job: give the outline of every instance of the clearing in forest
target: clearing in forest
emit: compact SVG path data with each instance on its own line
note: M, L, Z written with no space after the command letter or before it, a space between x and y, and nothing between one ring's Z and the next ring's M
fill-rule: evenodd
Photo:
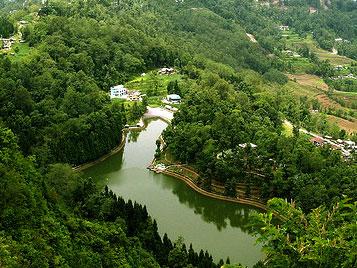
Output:
M291 31L284 31L284 36L286 44L288 49L295 51L302 47L306 46L313 52L317 55L320 60L329 60L330 63L335 66L340 65L346 65L350 64L355 61L347 57L336 54L323 49L319 47L317 43L313 38L312 34L307 35L305 38L301 37L297 34L290 30ZM302 57L298 60L302 60Z
M340 128L345 130L349 133L353 133L356 132L357 134L357 121L355 120L351 121L338 117L332 115L328 115L328 119L329 121L337 124Z
M321 89L325 91L328 91L328 85L319 77L315 75L307 74L288 74L289 79L293 80L300 84L301 85L306 86L310 86L316 88Z

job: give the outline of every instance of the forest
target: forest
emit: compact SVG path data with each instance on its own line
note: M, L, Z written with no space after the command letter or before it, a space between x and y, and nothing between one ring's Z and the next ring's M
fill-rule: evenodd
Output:
M0 197L0 266L5 267L159 267L185 267L189 264L193 267L221 267L223 261L217 266L208 252L195 252L191 246L187 248L182 239L172 242L165 234L162 239L158 233L156 221L148 215L146 208L130 200L126 202L111 191L106 187L103 191L99 190L93 180L81 178L79 174L74 172L69 165L59 164L50 165L46 173L41 173L35 166L33 159L25 158L19 150L15 136L8 128L0 127Z
M274 97L263 93L256 93L254 87L249 87L237 77L228 81L214 73L210 74L206 71L198 84L193 86L186 94L188 101L181 105L180 111L175 117L173 122L164 133L164 138L168 145L168 149L179 162L194 165L202 174L208 185L210 180L217 180L225 184L227 189L238 183L246 183L252 186L258 186L261 190L261 197L265 199L276 197L286 198L290 200L295 200L300 207L307 211L322 205L332 205L338 199L346 195L354 198L357 193L356 183L357 167L354 163L355 159L346 160L342 158L339 151L331 150L330 146L322 147L317 147L310 142L308 137L295 128L293 136L287 136L283 134L282 114L286 115L288 119L298 125L310 119L311 115L305 107L281 93ZM242 144L253 144L257 147L248 146L242 149ZM235 196L235 192L229 194Z
M198 0L176 1L159 0L85 1L14 1L0 0L0 36L4 38L17 37L13 50L0 52L0 267L214 267L229 266L229 259L215 263L209 252L196 252L180 238L172 242L166 235L160 237L155 220L150 217L145 207L129 200L125 201L107 188L100 190L93 180L73 171L73 167L96 159L112 150L121 141L124 125L139 119L146 109L145 104L139 104L132 108L110 100L108 92L111 86L125 83L144 72L154 71L162 67L174 67L182 77L181 82L173 81L168 84L168 93L179 93L184 99L172 123L163 134L169 152L177 161L193 166L200 174L203 186L209 191L212 179L224 184L228 196L237 197L236 184L243 183L260 189L260 198L268 203L268 211L252 218L252 233L257 233L268 257L254 267L353 267L357 264L356 231L357 166L355 153L347 160L329 146L315 147L305 134L298 131L301 127L337 138L357 140L357 136L328 123L325 114L313 113L321 104L304 96L292 96L287 89L292 83L286 74L292 69L281 55L286 46L277 25L288 25L302 37L310 33L321 49L337 48L339 54L357 60L356 1L348 0L323 1L291 0L266 8L265 1L236 0L206 1ZM311 66L310 72L323 78L335 90L355 92L355 84L331 79L337 73L329 61L322 60L305 46L298 52L306 56ZM287 135L283 129L286 119L293 124L292 135ZM341 112L347 118L355 118L355 109ZM246 33L254 34L257 42L251 42ZM312 6L319 11L313 15L307 11ZM330 114L338 113L329 107ZM337 42L338 37L348 41Z

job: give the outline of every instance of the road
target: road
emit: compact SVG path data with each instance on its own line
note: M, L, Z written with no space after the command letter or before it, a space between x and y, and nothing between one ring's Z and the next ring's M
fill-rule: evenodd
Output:
M311 136L314 137L322 139L325 142L337 148L341 149L341 152L345 155L350 155L350 152L342 147L340 144L334 142L329 139L327 139L317 134L306 130L307 129L301 128L300 127L299 131L306 134ZM287 120L284 120L284 124L285 123L289 125L292 125L292 123Z

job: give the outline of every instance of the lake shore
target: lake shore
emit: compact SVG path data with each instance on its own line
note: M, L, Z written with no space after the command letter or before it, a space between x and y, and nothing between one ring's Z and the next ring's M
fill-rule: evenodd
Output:
M124 129L122 131L122 136L121 141L118 146L117 146L108 153L93 161L88 162L72 168L76 172L80 172L85 170L99 163L104 161L111 156L117 153L121 150L122 150L126 142L127 131L128 130Z
M204 189L199 186L187 176L170 171L166 169L163 170L160 170L159 174L160 173L179 179L183 181L188 186L195 191L205 196L215 199L231 202L250 206L263 210L263 211L267 211L267 206L263 203L247 198L238 197L236 198L230 197L216 193L210 192ZM155 164L155 159L154 159L151 164L148 168L152 170L152 168Z
M172 118L167 112L160 108L152 108L148 107L148 111L144 115L140 121L140 122L144 123L140 126L136 127L132 127L126 128L122 130L122 136L121 141L117 147L116 147L108 153L97 159L93 161L82 164L73 168L74 171L79 172L83 171L99 163L104 161L124 148L126 142L126 138L129 131L139 131L144 130L147 126L147 120L156 118L161 120L169 124ZM160 172L162 173L175 178L184 181L186 185L198 193L214 199L246 205L266 211L267 209L266 205L262 203L255 200L240 197L238 198L229 197L221 194L210 192L200 187L196 184L188 177L182 174L179 174L168 170L164 170ZM152 162L151 167L155 162L155 158Z
M173 113L161 108L157 108L147 107L147 111L140 120L140 126L125 128L122 131L122 137L120 143L113 149L108 153L95 160L86 163L73 167L73 171L79 172L83 171L97 164L106 160L106 159L122 150L126 142L127 133L132 130L136 131L140 131L144 130L147 126L146 120L153 119L157 118L169 124L173 118Z

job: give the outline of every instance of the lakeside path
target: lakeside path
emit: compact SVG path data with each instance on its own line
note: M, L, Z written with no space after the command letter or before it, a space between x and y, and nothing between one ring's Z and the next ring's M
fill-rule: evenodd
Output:
M267 212L267 208L266 204L253 199L241 197L237 197L235 198L226 196L221 194L208 191L204 189L199 186L189 177L183 174L178 173L167 169L172 166L177 166L175 165L170 165L166 168L159 171L154 168L156 162L155 158L149 166L148 169L157 173L161 173L181 180L188 186L195 191L200 194L211 198L230 202L247 205L260 209ZM178 165L180 168L188 170L198 176L200 175L191 168L186 166Z
M177 178L185 182L185 184L189 186L190 188L203 195L211 198L230 202L242 204L251 206L257 208L267 212L267 208L265 204L249 199L240 197L238 198L234 198L225 196L220 194L209 192L203 189L194 183L192 180L185 176L170 171L164 170L162 173L169 176Z
M159 118L168 123L170 123L172 120L174 116L174 113L165 109L161 108L157 108L147 107L147 111L144 116L147 118L154 117L155 117Z

